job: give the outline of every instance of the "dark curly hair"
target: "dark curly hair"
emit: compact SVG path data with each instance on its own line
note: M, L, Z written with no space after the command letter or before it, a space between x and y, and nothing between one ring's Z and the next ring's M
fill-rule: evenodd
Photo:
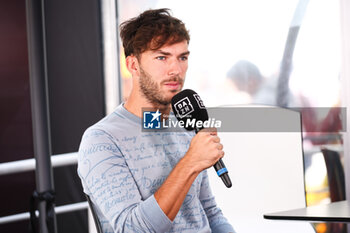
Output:
M120 36L123 42L125 56L134 55L138 57L141 53L149 49L152 50L156 50L167 44L171 45L186 40L189 44L190 36L183 22L176 18L171 16L168 8L162 8L164 9L148 10L136 17L124 22L120 26Z

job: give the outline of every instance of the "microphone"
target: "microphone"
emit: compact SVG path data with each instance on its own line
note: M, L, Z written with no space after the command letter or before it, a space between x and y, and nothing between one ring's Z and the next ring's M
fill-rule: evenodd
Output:
M180 92L173 97L171 101L173 112L180 123L182 121L184 126L186 130L195 130L196 134L204 127L197 128L197 125L203 125L203 123L209 119L207 110L198 94L194 90L187 89ZM227 188L230 188L232 185L230 178L228 174L228 171L223 162L221 158L219 161L213 165L216 171L218 176L220 177ZM186 121L191 121L191 122L195 121L195 124L186 124ZM202 124L196 124L199 120Z

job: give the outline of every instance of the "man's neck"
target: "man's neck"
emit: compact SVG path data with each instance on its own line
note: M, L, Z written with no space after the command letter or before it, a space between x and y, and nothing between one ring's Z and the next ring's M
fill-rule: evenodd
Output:
M171 104L165 105L164 105L152 103L147 100L143 98L138 98L131 94L125 103L124 106L128 111L137 116L141 118L142 118L143 115L143 111L147 110L148 111L155 111L160 110L158 111L162 113L162 116L168 116L170 112L171 108Z

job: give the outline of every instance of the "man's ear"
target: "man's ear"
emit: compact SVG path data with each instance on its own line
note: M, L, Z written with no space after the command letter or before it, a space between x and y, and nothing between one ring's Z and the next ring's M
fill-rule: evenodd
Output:
M128 70L132 75L133 76L138 76L139 74L139 63L137 57L133 55L129 55L131 56L126 57L126 66Z

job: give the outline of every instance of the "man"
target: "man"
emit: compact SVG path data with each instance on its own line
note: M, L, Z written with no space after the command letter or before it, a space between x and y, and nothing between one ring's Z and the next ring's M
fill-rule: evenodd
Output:
M137 17L125 22L121 25L121 35L126 57L126 64L133 77L133 87L130 95L126 102L117 107L115 111L87 130L84 134L79 151L78 173L81 178L85 193L90 196L105 232L233 232L233 228L222 215L221 210L217 207L209 186L207 174L205 170L217 162L224 154L222 145L216 133L202 132L197 134L185 132L172 132L166 129L155 132L142 132L141 116L143 108L158 110L164 115L170 114L172 97L182 89L183 84L188 65L188 52L189 35L183 23L169 14L167 9L147 10Z
M246 92L246 93L253 98L258 92L262 85L264 81L264 79L260 72L260 71L256 65L248 61L244 60L239 60L241 61L236 62L227 73L227 78L231 81L232 81L236 88L240 91Z

